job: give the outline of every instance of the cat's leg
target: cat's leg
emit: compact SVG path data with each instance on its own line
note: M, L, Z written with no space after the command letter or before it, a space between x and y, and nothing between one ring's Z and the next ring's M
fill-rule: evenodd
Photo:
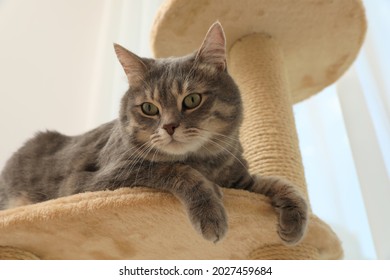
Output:
M307 227L308 217L308 205L305 198L293 184L283 179L276 177L264 177L257 175L250 175L246 170L242 170L242 175L238 183L231 186L232 188L245 189L257 193L265 195L270 198L272 204L278 214L278 233L282 240L287 244L297 244L303 237Z
M116 189L121 187L144 186L169 192L179 199L184 206L191 222L193 226L205 239L216 242L223 238L227 230L227 219L224 207L222 203L221 192L219 186L207 179L199 172L190 166L183 164L169 163L144 162L134 166L125 172L121 169L113 169L109 172L98 173L96 177L90 178L86 175L75 177L69 177L60 195L68 195L75 192L80 192L77 186L83 185L83 191L94 191L108 189Z
M302 239L306 230L308 219L308 205L303 195L299 193L298 188L294 186L289 182L283 179L276 177L264 177L257 175L253 175L254 183L251 188L251 191L266 195L271 199L271 203L279 214L278 234L285 243L290 244L296 244Z
M188 214L190 220L194 228L206 239L213 242L216 242L223 238L227 230L227 218L221 197L221 193L218 186L214 183L205 178L202 174L189 166L182 164L155 164L153 168L153 178L149 177L142 178L142 175L138 174L138 179L139 185L147 186L170 192L182 202Z
M227 219L224 207L221 198L221 194L217 185L207 179L197 171L187 166L179 166L175 172L177 174L181 174L181 176L176 176L172 178L172 187L168 189L171 192L184 204L190 220L197 231L201 233L204 238L210 241L216 242L223 238L227 230Z

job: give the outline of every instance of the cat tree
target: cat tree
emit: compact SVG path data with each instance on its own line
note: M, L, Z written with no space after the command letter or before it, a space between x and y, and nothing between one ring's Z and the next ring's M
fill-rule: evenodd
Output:
M313 95L334 82L342 75L354 60L362 43L366 27L363 7L359 0L349 1L319 0L283 1L251 0L242 1L224 0L200 0L196 1L168 0L162 6L157 16L152 33L152 46L156 56L161 57L186 54L198 48L208 28L214 21L219 20L223 25L228 42L227 49L229 54L228 69L242 90L245 114L241 137L251 171L265 175L279 175L295 183L307 197L307 191L292 110L292 105ZM224 189L224 201L229 219L229 230L226 237L216 244L203 240L192 228L181 205L172 195L144 188L128 189L80 194L34 205L30 205L0 212L0 259L191 259L337 259L343 257L340 242L329 226L311 213L307 233L300 245L284 246L276 232L276 214L264 196L239 190Z
M307 197L307 190L292 109L292 105L313 95L334 82L342 75L354 60L363 41L366 27L363 7L361 1L305 0L298 1L264 0L250 0L244 1L224 0L210 1L206 0L194 1L169 0L160 10L152 32L152 47L156 57L164 57L185 54L196 48L208 27L217 19L221 22L227 36L228 69L239 86L243 96L244 112L244 123L240 133L246 157L250 165L251 172L266 175L283 177L294 183ZM287 248L279 252L273 243L265 245L268 251L275 247L271 258L280 258L291 253L295 256L295 251L309 245L304 241L300 246ZM342 254L339 242L329 228L323 228L318 239L319 244L330 237L333 249L338 247L336 254ZM259 248L256 253L258 258L269 257L269 252L264 253L263 248ZM314 245L312 258L321 257L322 252L316 251ZM328 255L327 257L338 258L340 255Z

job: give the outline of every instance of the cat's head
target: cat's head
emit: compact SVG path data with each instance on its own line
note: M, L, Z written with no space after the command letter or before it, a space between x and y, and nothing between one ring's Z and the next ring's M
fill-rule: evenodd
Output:
M237 141L238 131L242 118L242 110L240 94L236 85L227 70L225 43L225 36L221 25L217 22L211 26L199 50L187 56L175 58L157 59L151 59L141 58L120 46L115 44L115 50L128 78L129 88L122 100L120 114L120 120L122 127L122 131L127 139L142 149L156 150L171 156L186 156L190 154L200 154L217 153L222 150L233 141Z

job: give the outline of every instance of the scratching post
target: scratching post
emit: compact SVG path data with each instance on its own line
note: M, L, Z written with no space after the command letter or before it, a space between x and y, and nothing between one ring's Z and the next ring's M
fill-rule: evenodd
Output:
M195 1L177 0L166 0L158 12L152 31L151 42L156 58L188 54L198 48L209 27L218 19L223 26L227 37L228 68L242 92L244 109L244 121L240 135L251 172L287 178L307 197L307 190L292 109L292 105L313 95L334 82L342 75L354 60L362 43L366 27L363 7L360 0L339 1L331 0L299 0L295 1L273 0L199 0ZM277 216L268 199L262 195L234 189L223 189L223 201L227 212L229 228L225 238L216 244L206 241L193 229L181 204L171 194L141 187L78 194L41 203L0 211L0 259L220 259L342 259L342 249L339 240L330 227L310 212L307 232L302 242L295 246L285 246L277 233Z
M267 176L278 176L286 178L300 188L301 192L307 195L305 179L292 110L292 102L283 57L283 53L277 42L268 35L262 34L256 34L247 36L237 41L230 50L229 69L243 93L244 113L244 121L241 133L245 156L249 163L251 172L257 173Z

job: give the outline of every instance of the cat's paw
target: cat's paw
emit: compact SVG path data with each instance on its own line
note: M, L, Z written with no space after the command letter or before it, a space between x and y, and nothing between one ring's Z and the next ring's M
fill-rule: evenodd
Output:
M273 206L279 214L278 223L278 229L277 231L281 239L288 245L296 244L301 241L306 231L308 222L308 205L305 198L300 192L298 187L283 179L278 177L262 177L258 175L252 175L255 183L251 190L257 193L263 194L269 197Z
M190 214L190 219L196 230L207 240L211 241L215 243L221 240L225 235L227 231L227 218L225 210L220 199L212 199L198 204L190 209L189 216Z
M285 197L279 200L277 207L279 211L279 216L278 233L281 239L288 245L293 245L298 243L303 237L307 227L308 217L308 207L306 202L304 198L297 193L293 192Z

